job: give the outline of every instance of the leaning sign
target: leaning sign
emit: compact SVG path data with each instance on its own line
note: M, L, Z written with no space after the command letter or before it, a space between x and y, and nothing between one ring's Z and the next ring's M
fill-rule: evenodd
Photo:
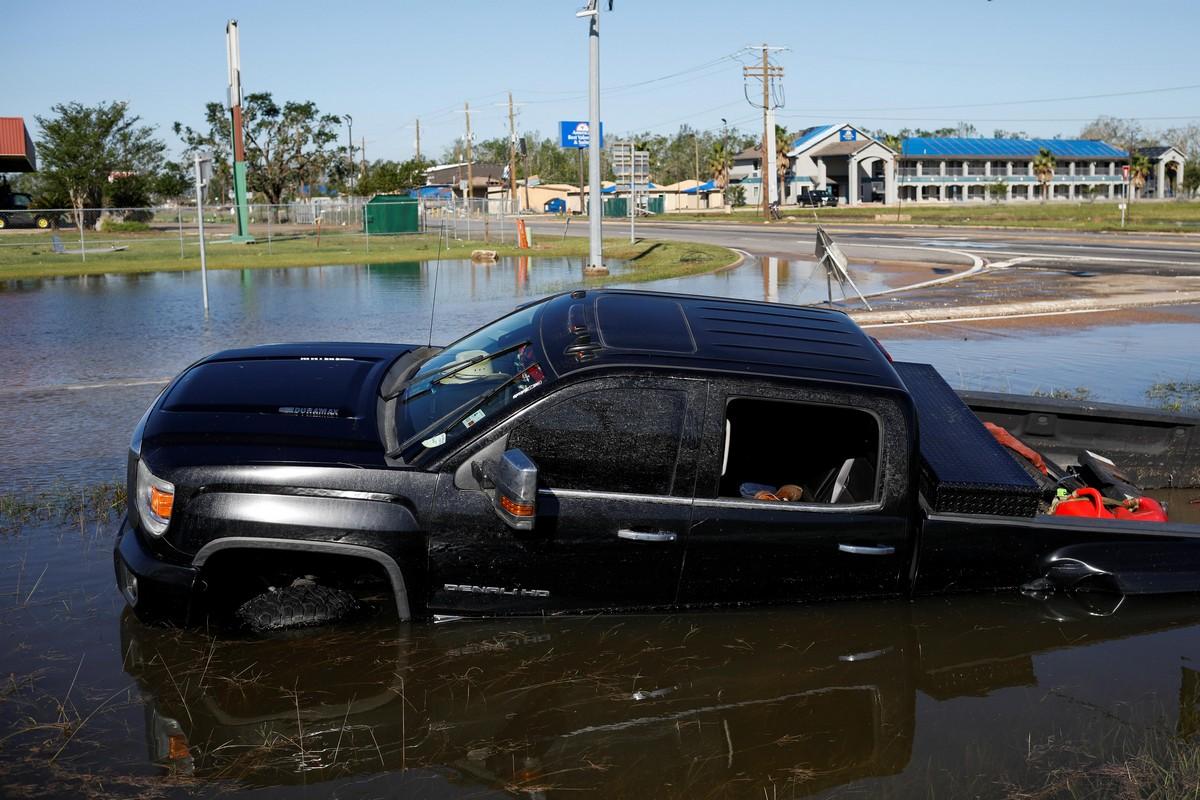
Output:
M560 121L560 139L561 147L566 148L585 149L590 146L590 124L586 121ZM603 147L603 123L600 127L600 146Z

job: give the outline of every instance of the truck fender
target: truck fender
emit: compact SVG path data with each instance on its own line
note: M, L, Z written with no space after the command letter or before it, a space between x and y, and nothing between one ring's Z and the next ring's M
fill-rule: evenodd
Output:
M1125 595L1145 595L1200 592L1200 544L1193 539L1180 540L1124 541L1072 545L1058 549L1047 555L1041 560L1041 575L1055 588L1065 590L1075 589L1108 591Z
M196 554L192 562L194 567L200 570L211 556L224 550L233 549L283 550L291 552L327 553L369 559L379 564L386 573L394 595L398 617L403 621L410 621L412 614L405 581L401 570L395 559L383 552L370 547L345 543L276 538L231 536L214 540L204 545Z

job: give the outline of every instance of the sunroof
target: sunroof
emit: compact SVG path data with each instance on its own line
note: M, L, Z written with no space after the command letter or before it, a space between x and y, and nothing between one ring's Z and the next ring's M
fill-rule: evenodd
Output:
M602 342L608 348L675 353L696 353L696 344L682 307L677 301L668 298L618 294L602 295L597 301L597 314Z

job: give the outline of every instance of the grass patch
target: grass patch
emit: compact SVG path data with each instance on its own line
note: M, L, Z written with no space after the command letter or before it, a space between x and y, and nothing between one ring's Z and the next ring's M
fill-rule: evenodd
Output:
M7 234L0 237L0 280L107 274L120 274L196 270L200 267L198 244L194 238L184 240L182 255L179 240L159 231L152 234L94 234L87 239L87 247L118 245L128 248L119 252L89 254L84 261L79 255L55 255L48 234ZM208 269L254 269L434 260L439 255L438 235L374 236L340 233L318 237L309 233L291 233L285 237L248 245L213 242L207 246ZM592 281L596 283L654 280L704 272L734 263L738 256L729 249L714 245L672 242L640 242L631 244L620 239L605 242L605 257L633 262L634 271ZM473 249L495 250L501 258L510 256L587 258L589 241L578 236L553 241L547 237L524 251L513 245L479 241L452 241L440 248L441 259L468 259ZM67 247L78 248L77 241L66 241Z
M1200 413L1200 382L1161 382L1153 385L1146 391L1146 395L1151 404L1161 409L1173 412Z
M898 213L910 218L896 222L897 207L880 205L813 209L788 209L783 212L785 220L824 223L867 223L879 225L929 225L1065 229L1085 231L1109 231L1200 232L1200 202L1133 202L1127 212L1126 227L1121 228L1121 212L1116 202L1080 203L1053 201L1044 204L1040 202L1022 202L1007 204L903 204ZM747 222L761 222L761 212L756 209L742 209L730 214L672 214L661 216L662 221Z
M12 493L0 494L0 532L10 532L28 524L43 522L58 522L81 519L103 519L110 513L124 508L127 500L126 485L122 483L103 483L85 487L58 486L30 493Z

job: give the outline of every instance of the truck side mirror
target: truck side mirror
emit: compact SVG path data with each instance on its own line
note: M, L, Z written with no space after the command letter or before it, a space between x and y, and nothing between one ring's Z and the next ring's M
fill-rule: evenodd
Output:
M508 526L516 530L532 530L536 514L538 470L536 464L519 449L511 449L504 452L500 459L487 472L494 484L493 505L496 513Z

